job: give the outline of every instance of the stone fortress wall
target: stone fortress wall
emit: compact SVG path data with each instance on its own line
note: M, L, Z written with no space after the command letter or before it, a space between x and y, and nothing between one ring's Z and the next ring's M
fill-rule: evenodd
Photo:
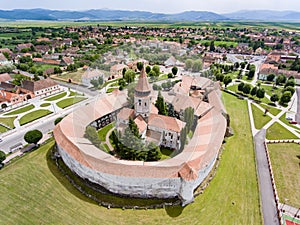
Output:
M127 102L126 94L122 92L116 93L103 97L92 104L82 107L68 116L57 125L54 131L54 135L60 155L67 166L74 172L81 177L89 180L102 186L113 193L134 197L151 198L166 198L177 197L182 200L182 205L186 205L193 201L194 197L193 192L202 182L212 169L223 141L227 125L226 118L221 114L225 112L220 96L220 91L215 89L209 92L208 97L209 103L213 106L212 109L199 119L193 137L185 147L181 153L172 158L156 162L148 162L120 160L98 149L83 137L86 126L105 115L118 110L125 106Z

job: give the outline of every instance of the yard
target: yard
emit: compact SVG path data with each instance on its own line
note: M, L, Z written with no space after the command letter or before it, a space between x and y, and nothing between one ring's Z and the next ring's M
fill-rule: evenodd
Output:
M106 126L99 130L98 131L98 135L101 141L104 142L106 141L106 136L110 129L111 130L115 125L115 123L114 122Z
M65 79L67 82L70 78L73 81L81 83L82 78L82 74L83 75L85 71L83 70L79 70L75 72L65 73L63 74L58 76L58 78Z
M57 103L57 106L61 108L65 108L75 104L86 99L87 98L81 97L70 97L72 98L67 98L62 100Z
M296 136L288 130L278 123L276 121L267 131L266 138L269 140L278 140L293 139L297 139L297 136Z
M52 113L52 112L48 110L47 110L42 109L38 110L31 112L27 114L26 114L20 118L20 122L19 120L21 126L36 120L48 115Z
M286 144L272 144L268 145L269 152L273 170L275 178L275 181L280 200L281 203L285 203L292 206L296 208L300 208L300 175L299 177L300 171L300 166L299 168L300 160L300 145L290 143Z
M34 109L34 105L29 105L25 107L23 107L18 109L5 114L4 114L5 116L16 115L26 112L30 110Z
M202 195L196 197L195 202L183 208L179 206L152 210L136 210L108 209L94 203L77 191L61 173L47 154L55 143L51 142L1 170L0 175L1 184L0 193L0 201L6 204L0 204L0 224L88 224L114 224L229 224L263 224L259 206L259 197L252 140L246 102L238 100L230 95L224 93L224 100L231 117L231 122L235 135L227 140L216 175Z

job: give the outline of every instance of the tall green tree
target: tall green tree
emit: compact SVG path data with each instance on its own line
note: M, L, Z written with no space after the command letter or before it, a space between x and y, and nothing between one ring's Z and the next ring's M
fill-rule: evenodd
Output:
M172 69L172 73L175 77L177 75L178 69L175 65Z
M167 115L166 105L163 97L161 94L161 92L159 91L157 99L155 105L157 108L159 112L158 113L162 115Z
M156 66L153 66L152 70L154 71L157 77L160 75L160 67L158 65L154 65Z
M144 65L142 62L137 62L137 67L140 72L142 69L143 69Z
M134 81L135 77L135 75L136 75L134 71L130 69L129 69L125 72L124 77L125 81L128 83L132 83Z
M129 128L134 136L139 137L140 137L139 132L138 126L137 125L131 117L129 117Z
M232 78L228 75L226 77L225 75L223 82L225 86L226 89L227 87L227 85L232 82Z
M189 107L185 109L184 112L184 122L186 122L186 124L187 134L192 128L192 127L194 120L194 108L190 107Z

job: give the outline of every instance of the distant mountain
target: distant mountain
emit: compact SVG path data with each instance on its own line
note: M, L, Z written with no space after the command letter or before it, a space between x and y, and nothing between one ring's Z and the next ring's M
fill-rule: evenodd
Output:
M241 10L243 11L239 11L231 13L223 14L223 16L224 16L231 19L232 20L246 20L265 21L279 21L296 20L300 20L300 14L299 12L289 11L283 11L263 10Z
M36 9L17 9L13 10L0 10L0 19L19 20L102 20L106 21L119 20L127 21L125 20L136 21L207 21L224 20L228 19L221 15L215 13L203 11L189 11L181 13L175 14L154 13L150 12L142 11L112 10L102 9L83 11L72 11L58 10Z
M288 11L255 10L247 11L247 10L224 14L219 14L206 11L188 11L175 14L155 13L144 11L113 10L105 9L99 9L83 11L52 10L45 9L17 9L13 10L0 10L0 19L7 20L76 20L113 21L168 21L172 22L177 21L213 21L236 20L248 20L271 21L279 21L300 20L300 12Z

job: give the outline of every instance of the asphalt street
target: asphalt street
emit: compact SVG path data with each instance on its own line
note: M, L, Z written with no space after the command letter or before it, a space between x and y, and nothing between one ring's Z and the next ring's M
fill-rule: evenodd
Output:
M267 158L265 150L264 143L266 135L266 130L262 128L254 137L255 148L256 156L257 168L259 179L259 185L261 197L262 206L262 210L264 221L264 225L278 225L280 224L278 218L277 209L276 207L274 194L269 170Z

